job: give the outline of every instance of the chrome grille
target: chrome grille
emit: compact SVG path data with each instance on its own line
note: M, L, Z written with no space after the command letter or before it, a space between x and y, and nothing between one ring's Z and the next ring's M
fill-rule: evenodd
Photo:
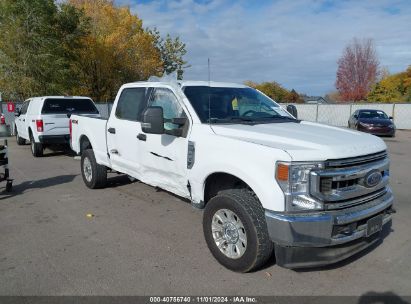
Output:
M315 170L310 173L310 194L314 197L324 202L326 209L334 209L343 208L363 203L369 198L384 194L389 181L389 159L386 151L353 158L348 158L336 160L326 160L324 169ZM367 177L370 172L379 172L381 175L381 180L375 185L371 186L366 182Z
M365 164L376 161L386 159L388 156L386 151L384 151L380 152L358 157L339 159L333 160L327 160L325 163L325 167L328 168L339 168L352 166Z

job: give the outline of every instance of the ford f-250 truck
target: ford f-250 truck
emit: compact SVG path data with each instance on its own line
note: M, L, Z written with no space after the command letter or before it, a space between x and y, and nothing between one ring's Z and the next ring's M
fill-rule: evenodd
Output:
M389 184L389 159L384 142L378 137L350 130L298 120L272 100L257 90L243 85L229 83L190 81L158 81L129 83L122 86L117 94L109 119L104 119L75 115L71 116L71 144L74 151L81 155L81 170L84 183L90 188L102 188L106 183L108 169L126 174L152 186L158 187L190 200L192 205L204 209L203 220L204 237L211 252L222 265L235 271L246 272L262 266L275 251L277 265L289 268L320 266L342 260L362 250L379 239L382 228L391 221L393 197Z

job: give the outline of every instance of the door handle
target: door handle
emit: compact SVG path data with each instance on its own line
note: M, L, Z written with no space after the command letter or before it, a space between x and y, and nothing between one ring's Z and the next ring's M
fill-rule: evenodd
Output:
M118 154L119 153L118 150L114 149L111 149L110 152L112 154Z
M139 133L137 136L138 139L142 141L146 141L147 136L145 134Z
M112 134L115 134L116 132L115 128L110 127L110 129L109 127L107 131Z

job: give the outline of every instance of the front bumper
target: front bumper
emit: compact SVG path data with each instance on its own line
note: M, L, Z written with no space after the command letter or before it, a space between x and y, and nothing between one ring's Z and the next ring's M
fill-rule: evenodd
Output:
M395 135L395 128L385 127L364 127L359 125L358 127L358 131L360 131L368 133L375 135L387 136L391 136Z
M367 221L372 218L378 215L382 215L382 227L391 221L393 198L391 190L387 187L387 191L382 196L360 205L354 207L337 210L313 213L295 214L278 213L266 210L265 214L268 230L271 239L276 245L276 251L277 263L282 266L289 268L300 268L326 265L337 262L350 256L362 250L371 245L375 241L376 235L368 237L367 232Z
M66 135L39 135L39 139L40 143L45 144L69 144L70 142L70 135L68 134L64 134Z

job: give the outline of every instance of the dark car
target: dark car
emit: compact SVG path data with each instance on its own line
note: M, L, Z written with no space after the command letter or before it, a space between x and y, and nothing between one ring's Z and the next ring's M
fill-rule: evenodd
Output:
M384 111L378 110L361 109L354 112L351 116L348 122L348 127L354 129L376 135L381 135L394 137L396 128L392 120L392 117L389 117Z

